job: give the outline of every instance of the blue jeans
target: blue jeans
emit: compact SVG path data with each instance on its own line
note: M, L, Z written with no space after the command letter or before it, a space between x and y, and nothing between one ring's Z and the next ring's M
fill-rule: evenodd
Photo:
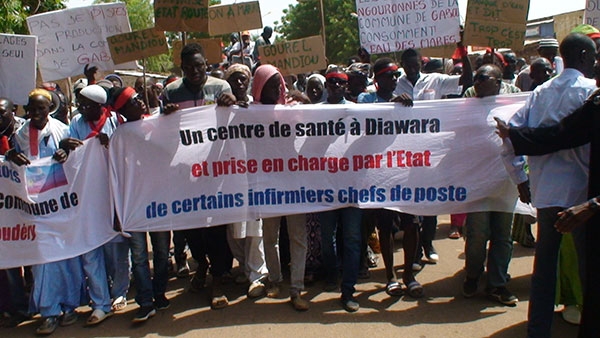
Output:
M343 300L352 297L355 290L354 286L357 282L360 263L361 243L361 230L362 210L350 207L319 213L321 223L322 235L322 250L323 264L327 272L328 277L328 281L332 281L337 280L338 267L337 266L337 260L334 246L337 227L341 226L343 238L342 281L341 288Z
M466 225L466 242L465 246L466 260L466 267L467 277L473 279L479 279L484 269L487 254L487 288L493 288L505 286L508 280L508 266L512 257L512 253L513 247L511 235L512 213L500 212L476 212L467 214ZM490 240L489 250L485 248Z
M118 236L103 246L106 266L107 276L109 280L110 291L110 295L113 300L121 296L126 297L129 286L130 278L130 269L129 246L128 240L122 236Z
M171 231L162 231L160 232L150 232L149 234L151 239L153 255L154 274L154 278L151 277L148 256L147 233L143 232L131 232L132 237L129 240L132 258L132 268L135 280L136 291L137 293L135 299L140 306L152 306L155 296L165 294L168 278L169 247L171 238Z
M554 224L558 218L557 213L564 209L559 207L552 207L538 209L538 230L533 271L531 280L530 299L528 311L528 337L550 337L553 316L556 291L558 255L562 236L554 227ZM585 227L578 227L573 231L573 235L578 255L578 261L580 269L580 275L583 275L585 232Z
M108 313L111 309L111 302L106 271L104 252L102 246L95 249L81 255L80 258L84 273L87 278L88 293L92 303L91 307L95 310L98 309Z

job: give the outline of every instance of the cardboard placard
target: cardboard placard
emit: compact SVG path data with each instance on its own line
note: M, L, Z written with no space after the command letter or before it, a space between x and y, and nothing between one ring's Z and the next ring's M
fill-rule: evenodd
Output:
M584 14L584 21L583 23L591 25L597 28L600 27L600 0L587 0L585 9Z
M209 0L191 0L187 1L171 0L154 0L154 6L155 26L159 29L166 31L202 32L208 32L208 6Z
M125 33L131 31L127 11L124 3L111 3L49 12L28 17L27 22L30 33L38 37L37 59L43 81L53 81L82 74L85 64L92 64L102 70L125 69L136 69L135 63L114 65L106 40L108 36Z
M163 31L156 30L155 28L148 29L121 34L108 37L107 39L112 57L115 62L121 62L132 61L145 58L151 56L168 53L168 48L166 38Z
M233 32L238 32L246 30L257 29L262 28L262 19L260 10L259 1L250 1L252 2L237 3L229 5L219 5L209 7L209 34L212 36L221 35Z
M188 43L196 43L200 44L203 48L205 53L205 58L209 64L214 64L223 62L222 45L222 40L219 38L210 38L208 39L189 39L185 41ZM182 43L179 39L178 41L174 41L172 46L173 50L173 61L176 66L180 66L181 64L180 54L182 49Z
M28 94L36 85L36 66L35 66L37 51L37 37L28 35L0 34L0 74L0 97L5 97L10 99L16 104L23 105L27 104L28 98Z
M302 73L307 73L316 70L326 69L327 65L325 57L325 50L321 36L314 36L303 39L288 41L270 45L261 46L259 51L260 55L260 60L262 64L271 64L277 67L283 75L288 75Z
M432 57L445 58L451 58L453 54L457 47L456 44L451 44L447 45L441 46L436 47L420 49L420 52L422 56Z
M469 45L486 46L496 48L510 48L514 50L522 50L525 38L526 26L529 7L529 0L472 0L468 2L466 20L464 32L464 43Z
M460 20L459 9L457 0L356 0L360 40L361 46L365 47L369 53L374 54L388 53L413 48L420 49L458 43L460 39Z

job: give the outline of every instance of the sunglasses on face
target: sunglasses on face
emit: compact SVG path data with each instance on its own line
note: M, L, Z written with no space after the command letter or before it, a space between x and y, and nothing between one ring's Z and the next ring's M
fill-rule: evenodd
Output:
M484 82L490 80L498 80L497 78L482 74L478 74L473 77L474 83L475 81L480 82Z
M346 85L347 83L347 81L342 79L336 78L329 78L328 80L327 78L327 83L331 85Z

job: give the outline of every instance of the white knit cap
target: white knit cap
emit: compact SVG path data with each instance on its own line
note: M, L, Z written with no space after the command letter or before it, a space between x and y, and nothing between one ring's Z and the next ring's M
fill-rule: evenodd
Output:
M97 103L104 104L107 102L107 94L105 90L101 86L97 85L93 84L95 85L90 85L84 88L80 91L80 95L81 95Z

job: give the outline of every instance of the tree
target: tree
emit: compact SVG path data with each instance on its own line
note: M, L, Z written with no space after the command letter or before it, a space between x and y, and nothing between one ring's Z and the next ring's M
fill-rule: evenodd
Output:
M360 45L358 31L358 20L351 14L356 12L355 0L323 0L325 19L326 45L326 55L330 63L336 63L345 65L349 57L356 55L358 49ZM284 12L281 25L275 29L282 34L285 40L293 40L321 34L321 26L319 0L304 0L295 5L290 5Z
M0 4L0 32L12 34L29 34L28 28L26 22L26 18L29 16L55 10L63 9L66 7L62 0L28 0L24 1L4 0Z

